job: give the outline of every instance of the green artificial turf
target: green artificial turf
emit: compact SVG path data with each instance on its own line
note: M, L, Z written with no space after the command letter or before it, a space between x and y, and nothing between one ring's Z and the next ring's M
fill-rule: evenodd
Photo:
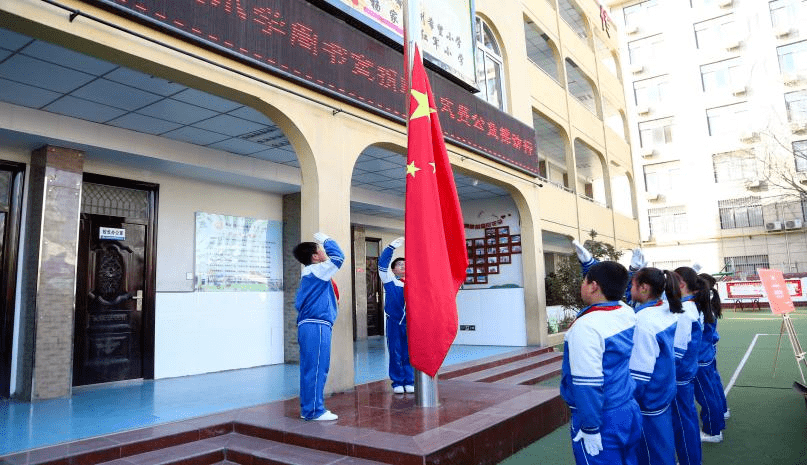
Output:
M757 333L767 335L759 336L727 397L731 415L724 432L724 442L716 444L703 444L703 464L807 464L807 407L803 396L792 389L793 381L801 379L790 342L786 334L782 336L777 356L782 318L766 312L735 312L728 310L718 324L720 338L717 362L724 386L728 385ZM539 464L544 465L564 465L574 463L570 445L568 423L543 438L523 449L501 463L505 465ZM799 309L790 316L798 338L803 348L807 348L807 310ZM541 386L558 386L559 378L542 382ZM806 378L807 369L801 365Z

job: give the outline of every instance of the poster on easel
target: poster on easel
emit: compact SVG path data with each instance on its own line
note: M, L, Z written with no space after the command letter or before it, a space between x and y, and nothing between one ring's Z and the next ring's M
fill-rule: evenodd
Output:
M771 308L773 314L783 315L791 313L795 310L787 284L784 279L783 274L780 270L764 269L759 269L758 273L768 298Z

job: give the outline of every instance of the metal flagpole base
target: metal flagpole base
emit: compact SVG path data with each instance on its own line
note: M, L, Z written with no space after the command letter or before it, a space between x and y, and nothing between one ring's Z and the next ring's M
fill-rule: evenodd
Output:
M435 407L439 406L437 379L437 375L433 378L418 370L414 370L415 378L415 397L417 406L422 407Z

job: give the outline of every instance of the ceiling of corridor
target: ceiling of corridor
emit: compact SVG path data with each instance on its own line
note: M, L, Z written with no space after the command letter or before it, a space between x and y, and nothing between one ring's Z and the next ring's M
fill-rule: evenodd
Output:
M297 157L286 136L269 118L252 108L188 87L6 30L0 28L0 101L92 122L170 139L235 154L299 168ZM356 164L351 183L353 187L403 198L405 190L405 159L402 155L377 147L370 147L363 152ZM454 173L461 201L491 198L510 195L501 188ZM403 212L397 208L388 208L357 202L350 202L352 211L376 216L403 219ZM0 139L22 141L35 148L47 141L19 134L0 134ZM126 158L128 154L110 153L98 148L92 148L99 156L111 158ZM227 183L252 186L250 180L226 179ZM210 179L201 173L190 173L183 167L182 174ZM294 186L277 186L277 192L289 192ZM164 171L171 172L171 166L156 166Z

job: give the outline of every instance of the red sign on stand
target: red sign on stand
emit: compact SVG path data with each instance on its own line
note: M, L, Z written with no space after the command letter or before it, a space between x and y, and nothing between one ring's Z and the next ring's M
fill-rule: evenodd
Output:
M779 314L784 315L794 311L794 305L790 297L782 272L778 270L762 269L758 269L758 274L766 292L771 308L773 314Z

